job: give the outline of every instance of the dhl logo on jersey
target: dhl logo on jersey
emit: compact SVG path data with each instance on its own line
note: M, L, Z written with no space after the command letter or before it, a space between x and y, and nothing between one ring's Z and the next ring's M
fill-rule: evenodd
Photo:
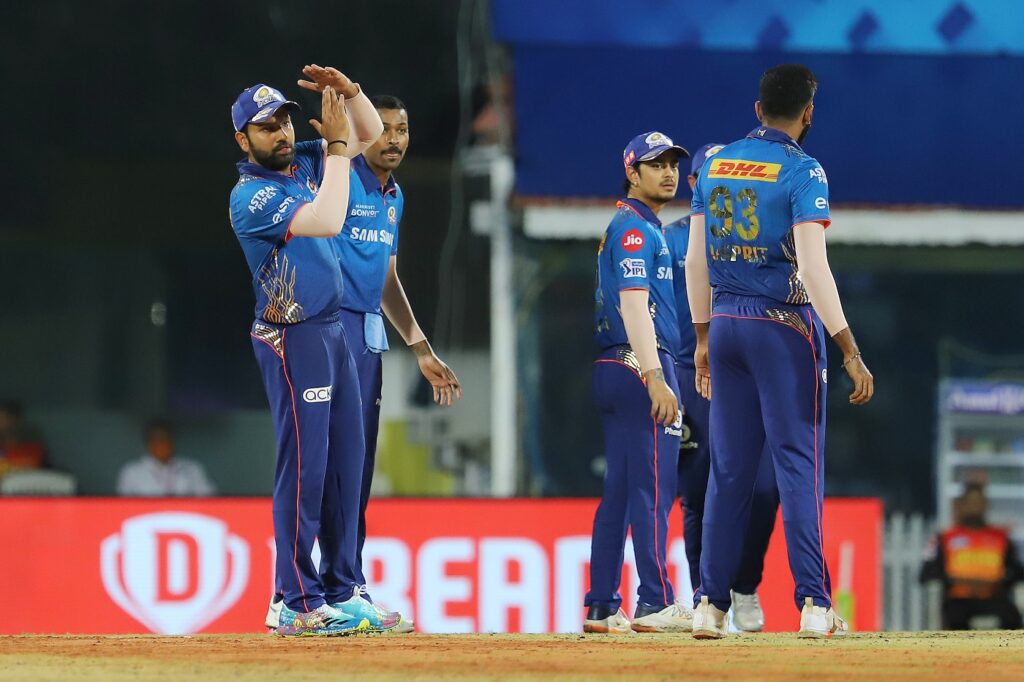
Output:
M714 158L711 163L708 173L708 178L732 178L776 183L781 169L781 164L734 159Z

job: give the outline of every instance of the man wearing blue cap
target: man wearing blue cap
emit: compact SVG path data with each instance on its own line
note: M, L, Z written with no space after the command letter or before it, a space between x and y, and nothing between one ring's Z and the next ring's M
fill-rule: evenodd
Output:
M685 410L679 457L679 492L684 521L684 540L692 587L700 584L700 561L704 505L710 467L709 426L709 402L698 394L695 387L694 355L696 340L687 300L684 263L687 249L690 217L686 216L666 226L664 231L673 262L673 278L682 349L677 361L677 375L680 400ZM732 623L738 630L756 632L764 629L764 617L757 593L762 577L765 557L777 514L778 493L770 455L762 457L755 488L750 520L743 546L743 557L732 589ZM688 183L692 192L698 174L705 161L723 148L722 144L706 144L692 156Z
M337 606L352 615L383 616L385 624L397 619L395 627L384 627L390 632L411 632L414 628L411 620L394 612L385 612L372 603L362 565L362 551L366 536L365 512L369 499L375 460L382 396L382 353L389 349L382 318L385 314L415 355L421 372L432 385L436 403L450 407L461 395L461 386L453 371L437 357L417 322L397 272L398 235L404 208L404 196L392 173L400 164L409 146L409 120L405 105L394 96L374 96L371 101L383 123L384 132L372 146L353 159L349 182L349 208L343 230L335 240L344 286L341 317L355 365L361 394L365 457L362 461L359 527L353 575L348 580L355 585L351 598ZM337 69L315 65L306 66L303 73L312 80L299 81L299 86L320 92L326 87L341 87L344 77ZM275 625L274 612L281 602L273 601L268 614L267 626Z
M863 361L846 318L826 254L825 229L831 224L828 180L820 164L800 147L811 125L817 80L806 66L791 63L769 69L762 75L755 110L761 124L744 138L725 147L701 168L694 190L686 267L687 294L697 339L694 357L696 390L710 401L711 467L706 499L700 567L700 585L695 594L694 637L719 638L726 634L725 622L749 517L754 484L762 457L770 455L776 474L797 606L801 610L799 638L819 638L844 633L849 626L832 608L830 579L824 555L823 520L825 396L828 377L825 354L826 330L844 354L843 367L855 385L849 399L852 404L866 404L874 393L873 378Z
M681 417L676 395L675 364L680 342L672 280L672 263L657 214L675 197L679 176L679 160L690 154L659 131L636 136L622 153L628 189L598 249L595 332L600 351L593 370L593 395L601 416L605 440L606 467L603 496L594 519L585 632L615 633L688 631L692 622L690 610L676 602L666 565L667 518L674 503ZM638 601L632 624L620 608L622 599L619 592L626 536L630 529L639 578Z
M360 153L380 135L381 121L357 85L347 80L341 89L324 88L321 97L323 123L309 121L324 139L296 144L290 113L299 107L270 86L259 84L242 91L231 109L236 141L247 158L238 163L239 179L230 196L230 219L252 274L256 302L255 321L250 332L268 396L277 439L277 455L273 500L277 579L285 598L277 632L282 635L339 635L369 629L370 619L352 616L330 605L351 596L352 586L344 582L355 558L362 445L358 381L339 316L343 290L331 239L341 231L348 202L349 159ZM310 554L318 537L322 555L319 572Z

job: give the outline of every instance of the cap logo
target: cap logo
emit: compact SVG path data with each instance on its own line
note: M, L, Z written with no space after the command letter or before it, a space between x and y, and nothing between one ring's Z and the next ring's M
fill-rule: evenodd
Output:
M260 122L270 117L270 115L275 112L269 107L260 111L252 117L251 122Z
M705 159L709 158L723 149L725 145L715 145L708 149L705 153Z
M673 141L662 133L658 132L653 132L645 138L645 141L650 149L651 148L662 146L673 146Z
M283 96L275 90L267 86L261 86L253 95L253 100L257 106L262 107L271 102L276 101L283 101Z

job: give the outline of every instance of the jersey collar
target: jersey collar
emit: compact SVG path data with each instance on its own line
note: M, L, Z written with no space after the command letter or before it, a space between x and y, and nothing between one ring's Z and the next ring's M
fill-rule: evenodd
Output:
M777 129L761 126L751 131L746 137L756 139L761 139L789 145L802 152L801 146L787 134Z
M659 228L663 225L657 215L645 204L640 200L632 198L625 198L617 203L617 207L626 207L637 213L641 218Z
M271 170L250 161L244 159L237 162L237 167L240 175L251 175L278 182L282 182L286 180L295 180L294 175ZM292 169L293 173L299 166L293 165Z
M367 194L382 190L379 180L370 168L364 156L361 154L352 160L352 165L361 181ZM389 177L383 188L382 194L385 195L391 194L392 196L397 195L397 184L392 173Z

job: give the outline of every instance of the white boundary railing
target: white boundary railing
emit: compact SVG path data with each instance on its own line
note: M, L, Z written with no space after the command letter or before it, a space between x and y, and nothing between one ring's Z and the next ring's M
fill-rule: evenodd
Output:
M927 544L935 533L935 521L918 514L895 513L888 517L885 524L883 551L883 628L888 631L898 631L937 630L940 625L938 585L921 585L918 579Z

